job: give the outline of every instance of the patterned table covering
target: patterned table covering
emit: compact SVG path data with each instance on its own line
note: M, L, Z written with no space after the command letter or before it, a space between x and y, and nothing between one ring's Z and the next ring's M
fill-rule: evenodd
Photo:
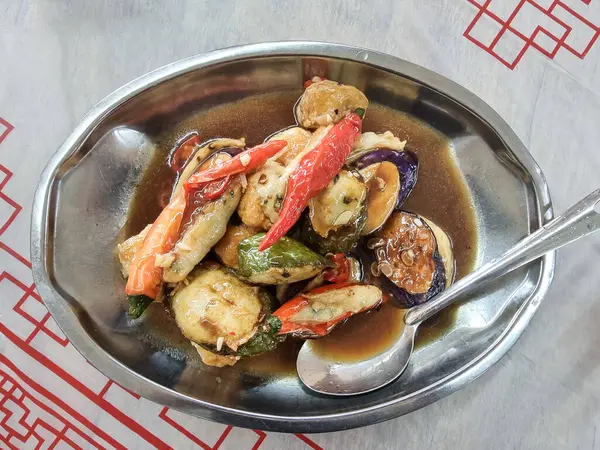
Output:
M469 88L493 106L514 129L533 154L547 176L558 212L600 185L600 0L424 0L363 2L359 0L281 1L191 1L153 2L149 0L1 0L0 13L0 449L145 449L363 449L600 448L596 427L600 418L600 337L599 268L600 240L595 237L559 252L554 286L528 330L506 357L484 376L459 392L413 414L378 425L345 432L314 435L266 433L207 422L145 400L118 385L87 363L61 332L35 291L29 258L29 231L31 204L37 180L47 160L91 106L118 86L165 63L215 48L263 40L306 39L340 42L381 50L435 70Z

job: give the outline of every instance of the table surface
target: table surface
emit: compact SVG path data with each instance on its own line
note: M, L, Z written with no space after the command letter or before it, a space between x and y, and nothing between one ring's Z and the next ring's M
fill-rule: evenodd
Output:
M559 251L554 284L527 331L503 359L479 379L458 392L412 414L377 425L344 432L315 435L288 435L233 428L187 416L129 393L87 364L62 334L36 295L29 266L29 218L36 182L47 160L92 105L111 91L138 76L170 62L216 48L266 40L308 39L345 43L386 52L432 69L467 87L496 109L526 144L547 177L558 213L597 187L600 176L600 0L420 0L364 2L357 0L280 1L104 0L3 0L0 4L0 300L0 448L63 448L292 449L480 449L485 448L600 449L597 427L600 417L600 315L598 263L600 239L593 237Z

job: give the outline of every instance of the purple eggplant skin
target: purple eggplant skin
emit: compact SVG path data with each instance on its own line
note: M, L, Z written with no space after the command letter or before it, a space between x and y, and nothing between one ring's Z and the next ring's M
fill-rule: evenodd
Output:
M244 149L237 147L230 147L219 150L219 152L223 152L228 154L233 157L244 151Z
M443 261L437 250L434 254L435 272L430 288L424 293L413 294L409 293L394 283L383 275L380 277L382 281L382 288L403 306L409 308L426 302L436 295L442 292L445 288L446 283L445 268Z
M442 292L446 287L446 280L447 276L445 264L439 249L439 245L438 237L432 228L428 225L427 220L413 213L402 211L393 214L392 218L397 218L403 216L408 216L415 219L418 218L423 222L423 226L427 228L431 234L435 244L435 248L432 255L434 268L433 272L433 276L428 288L425 292L411 293L407 291L392 281L385 275L381 273L382 286L390 295L394 299L401 305L409 308L426 302L436 295ZM374 255L376 261L380 262L378 257Z
M355 163L356 167L360 169L376 163L388 161L394 164L398 169L400 176L400 189L395 209L399 210L402 205L406 200L414 188L416 184L418 176L419 163L417 155L413 152L409 150L398 151L384 148L378 148L360 157Z

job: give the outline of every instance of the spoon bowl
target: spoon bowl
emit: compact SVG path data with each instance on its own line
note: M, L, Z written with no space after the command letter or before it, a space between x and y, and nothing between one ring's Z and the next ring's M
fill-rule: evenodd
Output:
M407 366L414 347L414 339L418 325L404 325L401 333L394 345L367 360L344 362L328 359L315 352L310 340L302 346L297 359L297 369L298 375L302 382L312 390L324 394L343 396L362 394L370 392L384 386L400 376Z

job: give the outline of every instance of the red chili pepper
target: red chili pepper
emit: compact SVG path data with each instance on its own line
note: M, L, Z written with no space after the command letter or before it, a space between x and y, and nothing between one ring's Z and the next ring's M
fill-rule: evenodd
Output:
M216 182L212 182L208 183L207 188L203 190L203 195L206 199L211 201L221 197L229 185L231 180L231 176L228 176Z
M273 315L279 318L281 322L281 328L278 334L286 334L296 332L308 331L316 336L324 336L328 334L332 327L353 315L353 313L349 312L343 314L330 321L321 323L301 324L290 321L293 316L309 305L309 300L302 294L301 294L287 302L274 312ZM356 284L356 283L337 283L316 288L307 294L313 295L322 293L331 290L339 289Z
M199 196L203 199L210 201L214 200L222 196L222 195L228 187L231 181L231 176L226 176L226 177L212 182L206 183L202 183L198 185L190 186L184 183L184 189L186 193L188 193L195 190ZM196 186L201 186L201 188L197 190Z
M282 150L288 143L282 140L273 140L251 148L240 153L231 159L223 162L212 168L197 172L190 177L185 183L186 189L194 188L204 183L220 179L230 175L249 172L264 164L268 159Z
M282 306L272 314L279 318L283 325L287 323L288 319L293 316L308 304L308 300L304 296L300 295L288 301Z
M312 80L314 79L310 79L304 82L304 86L305 90L307 88L311 85L315 83L316 82ZM320 81L324 81L328 79L320 76Z
M171 168L176 172L178 172L182 170L186 162L189 158L193 152L196 146L200 143L200 139L197 133L191 134L193 135L187 137L171 152L170 163Z
M335 265L335 267L326 269L323 272L323 276L325 280L334 283L340 283L349 281L351 268L349 259L342 253L337 253L329 257Z
M321 141L302 158L298 166L289 178L283 205L279 218L266 234L259 247L259 252L267 249L285 235L296 222L311 199L324 189L341 169L355 142L361 133L363 109L357 109L356 112L351 113L331 128Z

